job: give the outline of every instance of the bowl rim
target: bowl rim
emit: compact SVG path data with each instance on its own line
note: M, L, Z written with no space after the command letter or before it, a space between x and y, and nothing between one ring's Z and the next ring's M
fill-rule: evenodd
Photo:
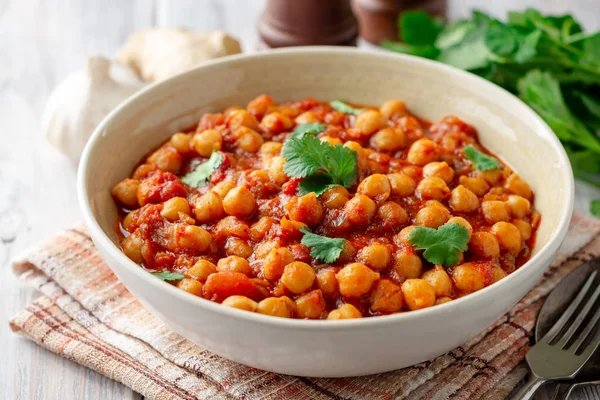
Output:
M117 106L96 128L87 143L81 157L77 177L77 196L87 229L95 244L98 248L102 247L115 260L131 270L144 283L196 306L227 317L240 319L250 323L270 325L282 328L286 327L312 331L317 330L368 329L372 327L408 322L420 318L442 316L453 308L459 308L468 302L472 303L500 293L527 273L527 266L531 268L555 249L559 247L567 233L572 213L574 201L574 180L570 162L563 147L551 129L542 118L521 100L506 90L476 75L442 63L414 56L373 49L363 49L348 47L322 46L299 46L248 54L240 54L224 57L209 61L159 82L148 85ZM112 241L100 226L93 214L87 192L88 161L103 132L117 115L132 107L139 98L145 97L158 88L169 86L172 82L183 79L204 69L245 59L266 59L291 55L333 54L374 57L379 59L395 61L402 60L409 63L425 65L433 71L445 72L454 75L468 83L481 87L483 92L497 96L522 109L522 114L545 131L547 138L565 167L562 171L566 182L565 193L567 205L562 211L557 229L544 246L522 266L503 279L478 291L449 302L419 310L383 316L332 321L326 320L309 320L274 317L223 306L218 303L190 294L152 276L127 257Z

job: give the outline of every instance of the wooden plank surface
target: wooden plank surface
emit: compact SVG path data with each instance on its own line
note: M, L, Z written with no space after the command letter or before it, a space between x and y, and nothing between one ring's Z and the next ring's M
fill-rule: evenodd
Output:
M80 220L75 191L76 167L46 143L39 129L41 114L47 98L53 88L72 71L81 68L87 55L97 53L112 56L129 34L137 29L153 26L185 26L199 31L221 29L239 38L245 51L253 51L256 47L255 23L264 5L264 0L0 0L0 258L0 295L2 299L0 321L0 399L140 399L131 390L96 373L55 355L11 333L5 321L37 296L31 289L14 279L7 261L29 246ZM480 0L452 0L450 4L450 16L454 18L465 16L473 6L502 17L507 9L531 6L550 12L573 12L588 29L597 29L600 25L597 0L516 0L491 2ZM600 192L578 183L577 209L585 212L590 198L600 198Z

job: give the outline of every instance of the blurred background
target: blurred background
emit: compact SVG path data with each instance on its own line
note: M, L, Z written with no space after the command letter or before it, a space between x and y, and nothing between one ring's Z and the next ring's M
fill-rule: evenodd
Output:
M0 0L0 263L1 267L0 288L3 299L0 311L0 321L5 321L32 300L35 294L13 277L9 267L9 260L27 247L80 220L76 194L76 164L47 142L40 127L43 110L51 91L71 73L84 67L88 55L99 54L112 59L133 31L151 27L186 27L196 31L223 30L238 40L244 52L253 52L265 47L258 34L258 22L265 8L265 0ZM3 360L0 364L0 399L21 398L25 399L64 398L136 399L140 397L129 389L94 372L52 354L30 342L10 333L6 323L0 324L0 350ZM570 14L580 21L585 31L597 31L600 27L600 5L598 0L472 0L422 1L406 1L410 8L435 4L434 10L451 21L470 16L473 9L479 9L495 17L504 18L507 10L533 7L544 13ZM590 199L600 199L600 191L578 181L577 210L588 213ZM356 1L365 11L371 6L386 7L395 1ZM358 46L371 47L375 45L367 40L378 33L366 32L357 40ZM263 38L277 39L277 34L268 29L269 21L263 21ZM395 18L389 20L395 26Z

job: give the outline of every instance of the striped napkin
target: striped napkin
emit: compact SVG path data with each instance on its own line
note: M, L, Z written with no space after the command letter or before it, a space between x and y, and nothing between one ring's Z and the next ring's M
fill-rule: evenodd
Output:
M514 307L486 330L463 345L437 358L405 369L371 376L331 379L294 377L262 371L224 359L187 340L164 325L141 305L116 278L100 257L84 227L79 226L61 233L33 249L15 261L13 267L15 274L43 295L10 320L11 329L48 349L124 384L151 399L437 399L504 399L524 377L527 370L521 363L529 347L536 316L544 298L560 279L581 263L600 255L600 221L574 215L567 238L553 264L540 283Z

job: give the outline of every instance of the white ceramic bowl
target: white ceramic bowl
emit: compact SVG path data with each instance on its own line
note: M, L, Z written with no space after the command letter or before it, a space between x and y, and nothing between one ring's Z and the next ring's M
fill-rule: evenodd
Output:
M307 47L222 58L149 87L122 104L101 123L88 143L81 160L78 181L79 199L89 232L103 257L124 285L149 309L175 331L215 353L244 364L279 373L306 376L337 377L370 374L402 368L437 356L467 341L492 323L518 301L540 278L552 260L567 231L573 204L573 178L569 162L562 147L547 125L527 106L508 92L474 75L429 60L375 51L363 51L349 48ZM383 317L336 321L312 321L276 318L225 307L189 294L153 277L127 258L118 248L116 231L117 211L110 194L112 186L129 175L137 162L149 151L175 132L196 122L202 114L219 110L231 105L244 105L262 92L271 95L277 101L295 100L310 96L322 100L342 99L365 104L379 104L388 99L402 98L414 113L432 121L448 114L455 114L478 129L482 143L502 158L527 181L535 192L535 205L542 215L534 255L528 263L501 281L466 297L428 309Z

